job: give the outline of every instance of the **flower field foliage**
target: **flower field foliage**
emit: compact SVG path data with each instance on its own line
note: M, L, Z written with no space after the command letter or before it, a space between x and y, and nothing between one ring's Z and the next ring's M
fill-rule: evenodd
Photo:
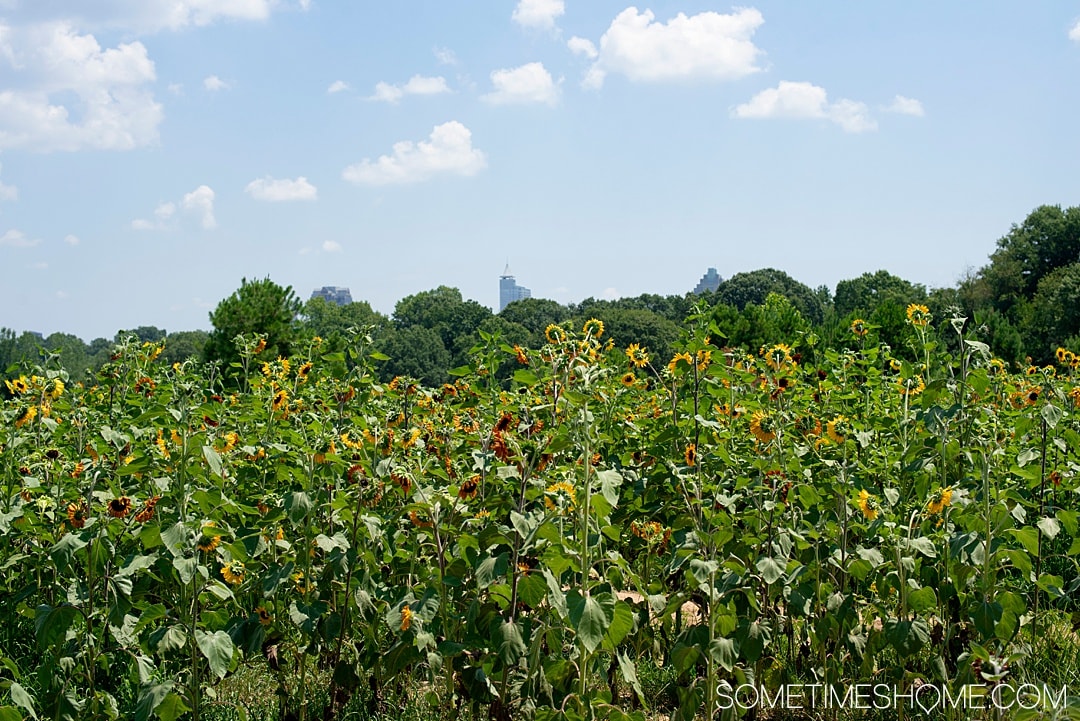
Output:
M1077 356L1061 348L1053 366L1011 369L966 334L964 318L937 320L915 303L905 311L913 342L902 355L881 344L870 321L852 321L843 349L822 348L810 332L759 349L728 348L708 314L693 315L673 357L656 357L642 344L615 345L599 321L548 326L541 348L514 347L485 332L451 383L428 388L405 376L380 383L368 335L354 330L343 352L314 339L287 358L270 356L262 336L239 336L236 388L196 361L167 364L161 343L122 342L92 384L73 382L61 368L36 367L6 381L0 454L0 719L200 718L225 703L219 682L245 664L263 664L276 682L281 717L308 718L316 681L330 718L362 691L376 699L396 683L416 682L425 703L474 709L497 719L644 719L657 699L644 697L638 671L644 662L672 670L677 679L665 704L673 719L713 717L721 684L776 687L789 682L992 685L1021 675L1048 625L1076 608L1080 389Z

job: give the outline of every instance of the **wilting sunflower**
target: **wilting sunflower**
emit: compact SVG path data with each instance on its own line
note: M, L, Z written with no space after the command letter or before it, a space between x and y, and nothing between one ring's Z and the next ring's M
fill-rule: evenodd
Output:
M689 353L681 352L675 355L669 362L667 366L668 371L674 373L676 370L680 361L685 362L688 366L692 366L694 363L693 357Z
M302 381L306 381L314 365L309 361L304 363L298 368L297 373L298 378Z
M649 357L646 350L642 348L636 342L628 346L625 352L630 363L634 367L641 368L647 365L649 361Z
M866 519L872 521L876 519L878 512L875 500L865 489L860 491L858 499L858 506Z
M931 515L936 515L941 513L944 509L950 505L953 492L951 487L946 487L938 492L927 504L927 512Z
M15 421L15 427L19 428L33 421L38 414L38 410L36 406L32 405L31 404L20 418Z
M17 395L25 393L29 390L29 384L24 376L20 376L19 378L11 380L6 380L5 383L10 393Z
M796 421L796 426L799 431L805 435L810 436L820 436L822 432L822 425L820 420L810 415L800 416Z
M130 512L132 506L132 502L130 498L126 496L114 498L107 503L107 510L109 515L115 518L125 518Z
M458 492L458 497L463 500L472 500L477 496L480 480L480 475L475 475L462 483Z
M273 618L268 609L264 606L261 605L256 608L255 612L258 617L260 625L267 626L272 625Z
M582 331L587 336L594 338L600 338L604 332L604 326L603 322L595 318L590 318L584 323Z
M283 387L275 392L272 403L272 409L276 412L281 410L287 404L288 398L288 393Z
M921 327L927 326L932 318L928 307L921 304L912 303L907 306L906 311L907 320L914 326Z
M525 351L520 345L515 345L513 348L516 358L517 362L522 365L527 366L529 365L529 360Z
M637 380L635 375L632 371L628 371L621 376L621 381L622 385L628 388L634 386Z
M836 444L843 444L846 440L846 434L847 420L844 415L839 415L826 423L826 433Z
M221 574L226 582L233 585L239 585L243 583L246 571L244 564L238 560L234 560L222 567Z
M751 416L750 425L750 432L760 443L768 443L776 438L774 421L770 415L764 411L757 411Z
M865 320L858 318L851 322L850 329L854 335L861 338L867 335L869 329Z
M152 519L154 515L156 506L162 496L156 495L146 500L144 505L135 516L135 521L139 523L145 523Z
M690 443L685 450L684 455L685 464L690 467L696 466L697 461L696 448L696 444Z
M400 631L407 631L411 626L413 617L413 613L411 609L407 604L401 608L401 618Z
M566 333L564 329L556 324L549 324L545 330L545 336L549 344L558 344L562 342L566 339Z
M79 501L70 503L67 508L67 518L72 527L76 529L80 529L84 527L88 516L88 508L84 499L80 499Z

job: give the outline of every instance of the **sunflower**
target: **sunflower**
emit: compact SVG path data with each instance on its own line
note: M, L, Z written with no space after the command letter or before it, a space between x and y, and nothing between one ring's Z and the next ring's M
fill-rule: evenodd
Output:
M6 380L5 383L10 393L17 395L25 393L29 390L29 385L25 376L21 376L18 378L10 381Z
M645 349L641 348L639 344L633 343L628 346L625 352L630 364L634 367L641 368L648 364L649 357Z
M125 518L130 512L132 505L131 499L125 495L121 497L113 498L107 505L107 510L109 515L115 518Z
M946 487L939 492L935 497L931 499L927 505L927 512L931 515L936 515L941 513L944 509L950 505L953 492L951 487Z
M920 374L912 377L899 379L897 382L901 395L916 395L925 390L925 384Z
M515 345L513 348L518 363L525 366L529 366L529 361L526 353L524 349L519 345Z
M595 318L590 318L584 323L582 332L588 336L595 338L600 338L604 332L604 326L603 322Z
M684 455L685 464L690 467L696 466L697 461L696 448L696 444L690 443L685 450Z
M752 416L750 422L750 432L756 439L762 443L768 443L777 438L771 417L764 411L756 411Z
M1065 364L1069 362L1067 359L1067 354L1071 355L1069 351L1062 347L1058 347L1055 352L1055 356L1058 363L1062 363Z
M217 548L220 542L220 536L212 531L208 533L208 529L212 529L216 528L216 522L212 520L208 520L203 522L197 544L197 548L201 551L208 553Z
M88 516L88 508L84 499L80 499L79 501L70 503L67 507L67 518L72 527L76 529L80 529L84 527Z
M244 565L240 560L235 560L222 567L221 574L227 583L238 586L243 583L246 570Z
M888 365L889 370L893 372L898 372L902 370L903 365L901 361L894 358L889 360Z
M549 344L558 344L562 342L566 339L566 334L564 329L556 324L549 324L545 330L545 336Z
M260 625L267 626L272 625L273 618L268 609L264 606L261 605L256 608L255 612L258 617Z
M1006 364L1001 359L995 358L990 361L988 368L988 373L991 375L1000 375L1006 373Z
M547 494L554 495L559 501L560 506L563 500L565 498L567 509L573 509L576 498L575 489L573 485L565 481L559 481L548 486L546 490ZM555 500L548 496L545 499L545 504L548 509L554 511L558 509Z
M1027 405L1034 405L1039 399L1041 392L1041 387L1033 386L1026 390L1024 395L1024 399Z
M38 414L38 410L36 406L30 405L22 416L15 421L15 427L19 428L33 421Z
M801 416L797 419L796 424L797 429L806 436L820 436L822 432L822 425L820 420L810 415Z
M408 631L411 626L413 618L413 613L411 609L408 605L402 607L400 615L401 617L400 631Z
M846 436L843 431L846 429L847 421L846 416L839 415L826 423L826 433L835 443L842 444L846 441Z
M621 381L622 385L628 388L633 387L637 380L635 375L631 370L621 376Z
M867 335L869 330L867 326L866 321L861 318L857 318L851 322L850 329L854 335L861 338Z
M675 355L668 364L667 368L670 372L674 373L680 361L684 361L688 365L692 366L694 363L693 357L689 353L681 352Z
M65 389L64 383L58 378L53 380L53 386L49 392L50 397L54 400L58 399L63 393Z
M306 381L314 365L309 361L302 364L297 370L297 374L301 381Z
M262 352L266 349L267 345L265 338L260 338L258 342L253 349L253 353L258 354Z
M462 500L472 500L477 496L480 480L480 475L475 475L462 483L458 492L458 497Z
M162 496L156 495L147 500L142 508L135 516L135 521L139 523L145 523L152 519L154 515L156 506Z
M908 322L914 326L921 327L926 327L932 318L928 307L921 304L912 303L907 306L906 311L906 315Z
M277 391L273 396L272 407L273 411L279 411L287 404L288 398L288 392L283 388Z
M703 371L708 368L708 367L711 362L711 350L699 350L696 354L696 362L698 371Z
M872 521L876 519L878 512L875 500L865 489L860 491L857 504L866 519Z
M785 369L792 364L791 350L789 346L783 343L779 343L769 348L765 355L767 365L774 371L780 371Z

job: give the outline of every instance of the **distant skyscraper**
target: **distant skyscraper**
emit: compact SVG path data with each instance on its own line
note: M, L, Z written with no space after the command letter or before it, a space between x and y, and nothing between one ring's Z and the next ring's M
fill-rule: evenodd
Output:
M531 297L531 290L516 284L515 279L507 263L499 282L500 288L500 297L499 310L500 312L511 302Z
M715 268L710 267L694 289L693 294L698 295L708 292L715 292L719 287L723 280L719 275Z
M345 287L326 286L312 292L311 298L321 297L329 303L333 303L339 305L345 305L353 302L349 288Z

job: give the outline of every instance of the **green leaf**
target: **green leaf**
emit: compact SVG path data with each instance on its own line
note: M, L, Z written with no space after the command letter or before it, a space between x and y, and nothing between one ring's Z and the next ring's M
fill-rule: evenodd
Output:
M504 576L508 568L508 554L504 552L494 557L489 556L480 563L476 570L476 578L479 589L485 589Z
M220 679L225 676L231 665L234 649L231 637L225 631L218 631L211 633L196 629L196 642L200 651L208 661L212 672Z
M1039 552L1039 535L1035 528L1027 526L1019 529L1008 529L1008 532L1012 534L1023 546L1028 553L1033 556L1038 556Z
M304 492L294 492L289 494L286 498L284 506L290 520L295 524L300 524L313 506L312 500L308 494Z
M588 596L584 597L575 589L570 592L567 597L571 623L579 639L588 653L592 653L602 642L613 619L615 602L613 597L609 594L601 594L597 596Z
M642 705L646 705L646 700L640 683L636 673L636 667L632 660L624 653L618 653L617 657L621 674L624 680L635 692L639 701Z
M619 499L619 490L623 480L621 475L616 470L604 470L598 472L596 475L601 484L601 491L604 498L613 508L617 507Z
M614 607L611 623L604 638L603 646L606 650L614 651L617 647L633 629L635 624L635 615L631 607L626 602L618 600Z
M82 538L80 534L68 533L61 538L50 550L49 554L58 568L65 569L69 563L72 555L83 548L87 546L87 541Z
M1063 410L1060 408L1050 403L1046 403L1040 410L1040 414L1045 421L1048 427L1054 429L1063 417Z
M204 445L202 448L202 452L204 457L207 461L213 473L219 477L222 477L222 469L221 458L215 449L209 445Z
M733 669L737 659L737 648L734 639L724 638L715 638L709 648L709 652L714 662L720 664L725 670L729 672Z
M710 576L718 570L719 566L718 562L714 561L705 561L698 559L692 559L690 563L689 572L699 585L703 585L709 581Z
M51 607L47 605L39 605L35 613L35 623L37 640L42 648L48 648L64 638L68 630L78 615L78 611L72 606Z
M23 714L17 710L15 706L0 706L0 721L23 721Z
M892 619L885 623L885 635L887 640L903 658L914 655L929 642L930 634L926 623L922 618L911 621L903 621Z
M174 692L169 692L155 710L162 721L175 721L183 716L187 712L192 710L184 703L183 698Z
M908 594L908 604L911 610L917 613L921 613L929 609L934 608L937 604L937 598L934 590L930 587L923 587Z
M530 370L523 368L515 371L513 375L513 380L526 386L530 387L536 384L540 379Z
M136 721L149 721L153 713L171 691L173 686L171 682L156 684L152 686L144 687L139 696L138 702L135 711L135 717Z
M928 538L920 536L909 540L908 543L909 547L917 551L930 558L937 558L937 550L932 540Z
M784 577L785 570L773 557L764 556L758 560L755 566L769 586Z
M1051 517L1043 517L1038 520L1036 525L1048 539L1052 540L1057 536L1061 529L1060 525L1057 520Z
M995 627L1002 616L1002 607L998 602L990 603L983 601L976 605L975 609L972 615L972 619L976 628L980 633L984 639L993 638Z
M20 684L16 682L12 682L8 690L14 704L26 710L33 719L39 719L34 708L34 700L27 690Z
M544 568L543 573L548 589L548 599L552 606L558 613L560 617L564 619L568 618L569 614L565 592L562 589L558 581L549 569Z
M507 665L513 665L525 654L527 649L522 637L520 625L510 621L499 622L495 635L497 656Z

